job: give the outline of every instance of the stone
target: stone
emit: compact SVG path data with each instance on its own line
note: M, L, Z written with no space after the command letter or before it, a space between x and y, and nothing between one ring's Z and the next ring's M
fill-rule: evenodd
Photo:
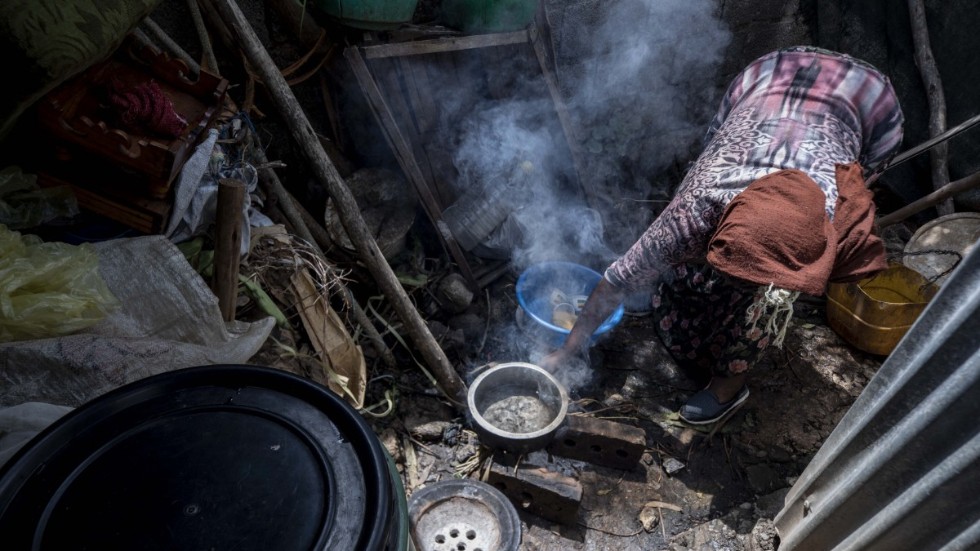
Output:
M678 472L686 467L684 463L672 457L667 457L663 462L663 466L664 470L668 475L672 475Z
M450 273L439 282L437 290L440 302L445 309L453 313L460 313L467 309L473 301L474 294L465 280L459 273Z

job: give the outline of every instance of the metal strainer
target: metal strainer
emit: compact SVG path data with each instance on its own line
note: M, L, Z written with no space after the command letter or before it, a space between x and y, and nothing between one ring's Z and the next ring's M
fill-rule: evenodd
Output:
M518 551L521 539L521 525L516 509L500 491L485 483L469 479L453 479L439 482L416 491L409 500L409 514L412 538L419 551Z

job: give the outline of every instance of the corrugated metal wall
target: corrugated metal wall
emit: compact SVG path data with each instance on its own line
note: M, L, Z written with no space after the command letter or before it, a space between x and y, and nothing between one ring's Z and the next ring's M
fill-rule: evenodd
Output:
M980 246L963 261L853 405L787 495L785 505L775 520L780 537L779 551L808 550L954 550L980 548L980 322Z

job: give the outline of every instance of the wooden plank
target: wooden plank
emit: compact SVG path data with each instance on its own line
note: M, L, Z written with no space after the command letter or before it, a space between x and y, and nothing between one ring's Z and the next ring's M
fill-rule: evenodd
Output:
M398 65L404 80L409 102L413 109L414 117L417 128L418 134L424 136L430 132L438 119L438 109L435 103L435 95L429 83L425 68L425 63L419 63L416 58L398 58Z
M42 187L65 185L71 188L81 208L113 220L145 234L161 233L170 215L171 205L170 201L152 199L125 193L126 187L109 181L105 189L96 187L86 182L74 182L69 180L66 172L51 173L41 171L38 175L38 184ZM83 170L75 170L77 174L90 173ZM111 172L102 172L103 176L111 176Z
M429 145L434 143L432 136L437 132L436 125L439 119L439 110L434 101L438 94L437 89L430 84L425 67L429 65L431 57L423 61L416 58L403 58L391 59L399 77L397 84L404 93L401 97L392 92L385 95L392 100L393 109L404 110L402 117L405 122L402 127L410 125L414 132L410 132L409 140L420 168L438 204L449 205L455 200L455 193L447 193L440 176L454 172L444 172L446 167L433 162Z
M374 67L372 71L379 89L387 100L396 124L405 134L405 139L410 147L423 178L432 193L439 212L442 213L442 206L448 204L434 185L436 178L423 146L427 141L423 136L422 130L423 124L417 104L412 102L413 86L403 69L406 58L376 60L372 63ZM431 96L431 90L421 91L417 89L413 92Z
M501 33L434 39L402 43L367 46L362 49L363 58L370 59L429 54L506 45L524 43L528 42L528 34L526 30L505 33Z

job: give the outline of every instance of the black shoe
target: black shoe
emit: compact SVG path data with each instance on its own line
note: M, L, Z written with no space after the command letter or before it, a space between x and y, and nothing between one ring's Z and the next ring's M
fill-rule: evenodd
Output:
M680 418L689 424L696 425L710 424L717 421L746 401L749 395L748 386L743 386L733 399L725 403L719 403L717 397L707 389L702 390L693 395L679 411Z

